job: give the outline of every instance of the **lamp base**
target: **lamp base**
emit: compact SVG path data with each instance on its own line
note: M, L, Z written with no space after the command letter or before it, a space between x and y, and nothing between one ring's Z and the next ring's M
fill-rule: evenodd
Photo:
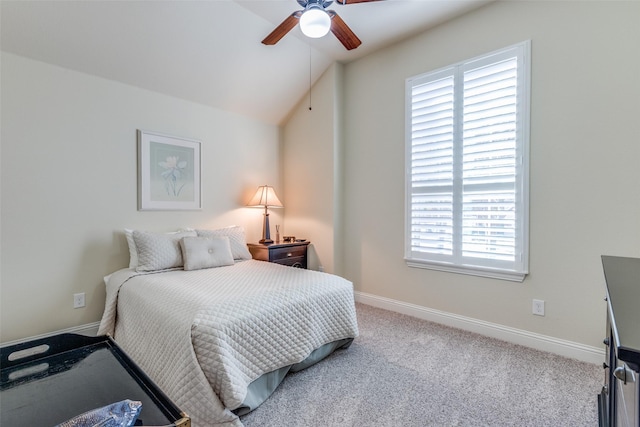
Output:
M265 206L264 220L263 227L263 233L262 237L264 237L258 242L262 244L268 245L273 243L273 241L270 237L270 235L269 214L267 210L267 206Z

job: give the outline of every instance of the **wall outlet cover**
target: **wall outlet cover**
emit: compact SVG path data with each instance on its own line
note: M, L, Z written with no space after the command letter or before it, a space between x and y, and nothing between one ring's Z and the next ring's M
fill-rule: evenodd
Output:
M532 313L535 315L544 316L545 314L545 302L542 300L533 299L532 309Z
M85 293L78 293L73 295L73 307L76 308L80 308L85 307Z

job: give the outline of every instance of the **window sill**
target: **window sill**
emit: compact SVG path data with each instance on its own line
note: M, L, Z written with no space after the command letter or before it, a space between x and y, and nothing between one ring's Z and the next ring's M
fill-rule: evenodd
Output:
M448 264L442 264L413 259L406 259L406 262L409 267L427 269L446 272L476 276L488 278L518 282L523 282L527 274L528 273L523 273L503 270L491 269L485 269L477 267L467 266L456 266Z

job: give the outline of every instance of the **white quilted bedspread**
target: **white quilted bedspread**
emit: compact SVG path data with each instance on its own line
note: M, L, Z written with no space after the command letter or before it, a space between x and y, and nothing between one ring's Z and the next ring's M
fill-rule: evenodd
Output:
M107 300L99 334L111 334L118 343L180 408L190 415L194 427L217 426L242 426L240 420L231 411L243 402L249 384L264 373L302 361L315 349L329 342L358 336L352 283L338 276L259 261L249 260L225 267L192 271L180 270L141 274L127 268L112 274L107 283Z

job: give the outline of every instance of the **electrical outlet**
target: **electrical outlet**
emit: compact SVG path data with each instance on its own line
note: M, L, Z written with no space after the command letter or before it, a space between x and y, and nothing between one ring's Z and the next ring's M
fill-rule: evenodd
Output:
M532 309L532 313L535 315L544 316L545 314L545 302L542 300L538 300L534 299L533 302Z
M78 293L73 295L73 307L76 308L80 308L85 307L85 293Z

